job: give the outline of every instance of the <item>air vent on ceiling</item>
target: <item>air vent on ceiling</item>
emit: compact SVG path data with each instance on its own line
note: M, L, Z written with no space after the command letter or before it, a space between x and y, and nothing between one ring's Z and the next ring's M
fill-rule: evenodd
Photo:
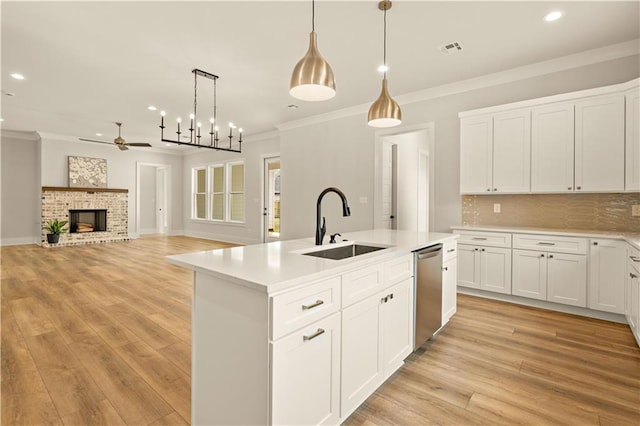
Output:
M459 52L463 50L462 44L459 42L452 42L441 46L437 49L443 54L447 54Z

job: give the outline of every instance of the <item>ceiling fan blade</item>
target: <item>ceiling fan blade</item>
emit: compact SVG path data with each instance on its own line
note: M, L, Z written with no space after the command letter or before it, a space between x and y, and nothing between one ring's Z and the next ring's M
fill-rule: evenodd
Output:
M79 140L84 141L98 143L107 144L112 145L113 143L114 142L110 142L97 140L83 138L79 138Z
M124 145L128 146L141 147L152 147L152 145L148 143L125 143Z

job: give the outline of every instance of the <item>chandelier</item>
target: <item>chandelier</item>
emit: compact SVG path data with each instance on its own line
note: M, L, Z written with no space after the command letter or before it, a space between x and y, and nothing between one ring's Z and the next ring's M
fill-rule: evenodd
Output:
M189 116L190 121L188 131L188 141L182 134L187 132L181 130L182 119L177 117L177 140L165 138L164 133L165 126L164 121L166 115L166 111L161 111L161 123L160 125L162 142L194 147L198 148L202 148L241 153L243 128L237 128L238 135L234 136L233 132L236 127L232 122L228 123L229 131L229 135L223 138L221 144L219 136L219 127L217 121L217 82L218 76L198 69L193 69L194 79L194 101L193 112ZM205 129L203 135L202 123L197 120L197 100L198 76L213 80L213 116L209 119L210 127L208 135ZM223 140L228 138L228 144Z

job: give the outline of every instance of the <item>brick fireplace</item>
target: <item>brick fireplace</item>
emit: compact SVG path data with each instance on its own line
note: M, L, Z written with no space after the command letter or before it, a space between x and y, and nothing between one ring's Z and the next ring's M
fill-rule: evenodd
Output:
M61 234L59 242L56 246L65 246L122 241L129 240L128 229L128 189L96 188L42 187L42 227L51 219L65 220L71 223L65 227L72 232ZM47 243L45 230L41 235L42 247L54 246Z

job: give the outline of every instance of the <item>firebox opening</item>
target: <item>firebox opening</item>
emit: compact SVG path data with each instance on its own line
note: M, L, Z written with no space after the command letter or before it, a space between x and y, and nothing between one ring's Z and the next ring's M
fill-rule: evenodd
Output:
M69 210L69 223L70 233L101 232L106 232L107 228L107 209L99 210L90 209L92 210Z

